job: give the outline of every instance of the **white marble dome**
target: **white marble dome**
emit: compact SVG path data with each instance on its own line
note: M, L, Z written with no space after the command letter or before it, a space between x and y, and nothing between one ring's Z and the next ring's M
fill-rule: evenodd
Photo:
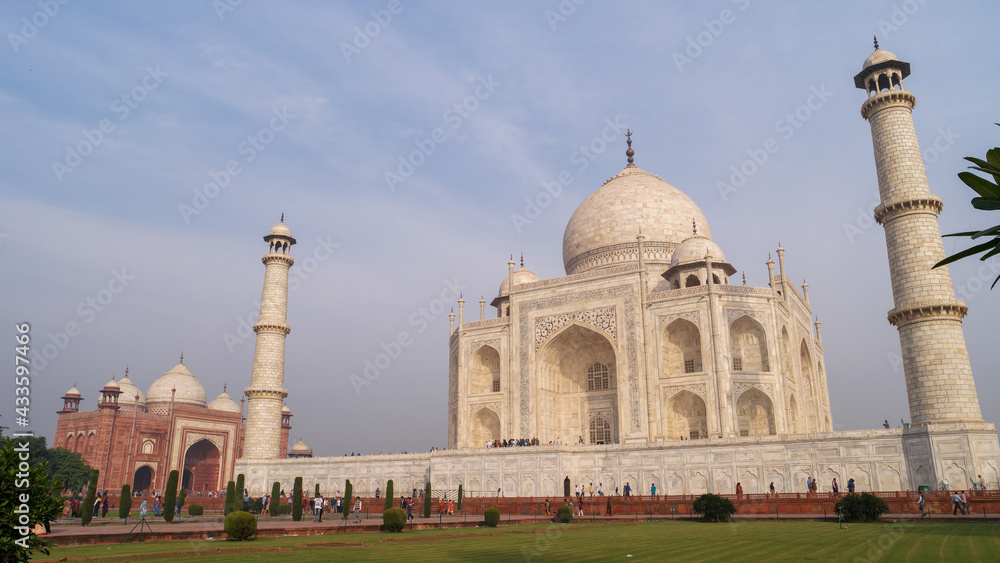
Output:
M720 263L727 261L722 250L717 244L708 237L700 236L694 236L682 242L675 250L672 256L670 264L671 268L678 265L701 262L704 261L706 255L710 255L713 262Z
M498 295L507 295L509 292L509 286L512 280L514 285L515 286L540 281L540 278L535 274L522 266L516 270L509 276L504 278L500 285Z
M118 400L118 405L126 405L137 404L140 406L144 406L146 402L145 394L131 381L127 375L117 381L121 394ZM138 401L135 399L137 394L139 397Z
M289 228L282 221L272 227L272 228L269 232L269 236L280 236L287 237L291 238L291 233Z
M881 49L877 49L867 57L863 64L862 69L863 70L873 65L889 61L898 61L898 58L891 52Z
M208 403L207 408L211 409L235 413L242 413L242 409L239 404L234 401L225 390L223 392L209 403Z
M71 396L69 397L77 396L81 396L81 393L78 388L74 385L73 387L68 390L65 394L65 396Z
M603 186L585 199L576 210L569 221L563 238L563 256L566 273L571 274L638 261L636 236L641 232L645 237L647 255L658 248L665 253L692 235L692 223L696 224L699 233L711 237L708 221L698 206L686 194L655 176L630 163L622 172L606 181ZM667 261L664 253L662 262Z
M180 363L151 384L146 393L146 401L147 405L155 403L169 403L171 399L172 389L177 389L174 399L175 404L186 404L206 407L206 392L203 386L186 367L183 363Z
M300 439L295 445L293 445L290 451L294 454L308 454L310 451L309 447Z

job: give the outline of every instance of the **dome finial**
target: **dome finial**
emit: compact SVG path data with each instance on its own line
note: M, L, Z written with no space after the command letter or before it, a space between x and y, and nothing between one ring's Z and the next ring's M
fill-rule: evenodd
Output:
M694 235L697 235L697 230L696 219L692 218L692 222L693 232Z
M282 211L280 222L283 223L284 215L284 214Z
M125 372L125 377L128 377L129 372L129 368L128 364L127 364Z
M879 50L879 45L877 40L877 36L873 36L874 38L874 48L875 50Z
M631 147L632 143L631 136L632 132L628 129L626 135L627 139L627 143L628 147L626 153L627 158L628 156L628 164L632 165L634 161L633 156L634 158L634 151Z
M742 274L742 285L746 286L747 284L746 280L745 271Z
M224 382L224 393L226 393L227 389L227 384L228 383Z
M524 260L523 253L521 253L520 258L520 265L523 269L524 265Z
M183 352L181 352L180 357L180 363L183 364L184 356Z

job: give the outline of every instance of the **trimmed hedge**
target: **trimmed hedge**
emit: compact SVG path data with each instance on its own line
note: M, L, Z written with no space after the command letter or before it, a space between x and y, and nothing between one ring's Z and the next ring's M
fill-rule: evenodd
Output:
M224 511L224 515L227 515L237 510L236 503L236 484L234 481L230 480L227 485L227 490L225 498Z
M406 522L406 514L404 510L397 508L387 508L383 514L383 523L387 531L391 533L396 533L400 532L404 529Z
M281 504L280 489L280 483L277 481L275 481L272 486L271 494L269 511L272 516L278 514L274 509Z
M495 508L489 508L484 511L484 517L486 526L491 527L496 527L500 521L501 515L499 509Z
M424 507L424 518L431 518L431 507L432 503L431 494L431 485L428 481L425 486Z
M457 498L457 510L460 511L462 510L463 496L463 486L459 483Z
M199 504L193 504L188 507L188 514L191 516L199 516L203 515L204 511L203 506Z
M303 496L302 485L302 477L296 477L294 481L292 501L292 521L301 521L303 510L302 500Z
M131 492L130 485L126 484L122 486L120 497L120 502L118 511L119 513L119 518L127 519L130 515L131 503Z
M172 470L169 474L166 487L164 505L163 518L168 523L172 523L175 515L175 505L177 497L177 489L179 474L178 470Z
M889 511L889 507L885 500L870 493L866 492L860 494L854 493L848 494L838 500L834 507L835 513L843 516L847 521L876 522L880 520L881 515Z
M707 493L695 499L692 506L695 513L702 515L703 520L710 522L729 522L736 510L732 502L728 499L719 495Z
M181 483L179 490L177 501L178 512L183 509L186 499L186 490Z
M225 532L231 537L238 540L243 541L255 535L257 530L257 521L255 516L247 512L241 511L234 511L225 517L224 524Z
M96 487L99 474L99 470L93 470L81 510L81 526L87 526L91 522L93 515L93 508L96 501Z
M567 524L571 523L573 519L573 510L568 504L564 503L557 510L557 519L560 523Z
M353 500L352 496L353 490L353 486L348 478L345 485L345 494L344 492L342 511L344 518L348 518L350 514L353 507Z
M394 484L392 479L387 480L384 508L387 509L393 508Z

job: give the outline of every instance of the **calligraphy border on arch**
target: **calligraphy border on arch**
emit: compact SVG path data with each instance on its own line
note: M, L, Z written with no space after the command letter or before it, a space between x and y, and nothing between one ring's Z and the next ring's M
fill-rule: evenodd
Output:
M535 322L535 350L537 351L546 340L561 328L573 321L580 321L596 328L608 334L615 343L617 343L617 329L615 315L615 306L537 318Z
M675 320L680 319L688 320L698 327L700 328L700 312L696 310L694 311L689 311L675 314L663 315L656 317L658 329L662 329L667 326Z
M727 325L732 325L732 323L742 316L747 316L761 324L762 326L766 326L766 314L762 311L747 309L728 309L727 307L726 311Z
M475 341L470 343L468 348L468 352L470 356L476 352L480 348L484 346L490 346L500 353L501 341L500 337L495 339L483 340Z
M663 387L663 399L668 400L675 395L683 391L689 391L700 397L704 400L706 397L706 385L702 383L700 384L694 384L671 386Z
M774 395L773 386L771 383L751 382L733 382L734 401L745 392L753 388L755 388L763 392L771 399L773 409Z

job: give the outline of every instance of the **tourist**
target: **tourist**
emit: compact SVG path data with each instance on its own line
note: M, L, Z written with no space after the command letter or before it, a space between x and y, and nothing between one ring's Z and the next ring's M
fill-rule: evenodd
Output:
M406 507L406 512L408 521L414 521L413 510L413 503L412 498L408 498L405 505Z
M620 496L619 488L617 485L615 488L615 496Z
M839 493L839 486L837 482L836 478L833 478L832 483L832 491L834 494Z
M918 498L917 503L921 513L921 516L924 517L928 515L925 509L925 500L923 496L922 492L918 492Z
M626 497L630 497L631 489L630 484L627 482L623 490L625 498Z
M960 511L965 515L965 510L963 506L960 498L958 492L954 492L951 498L953 505L953 515L956 515Z
M743 494L743 490L742 486L740 482L739 481L736 485L736 494L737 496L741 496Z
M772 481L769 486L769 490L771 495L774 495L775 493L775 486L773 481Z
M986 487L985 488L985 483L983 478L982 475L978 475L978 483L977 483L979 492L980 491L985 491ZM980 496L984 496L982 492L980 492Z
M140 506L140 517L144 519L147 514L147 501L143 500Z
M546 497L544 501L543 506L544 511L547 516L552 516L551 511L549 499Z
M583 508L584 504L584 502L582 498L578 499L578 516L584 516L584 512Z
M886 419L883 424L883 425L885 429L889 429L890 427L890 425Z
M607 499L605 516L613 516L612 505L611 499L610 497Z
M811 476L807 478L806 482L807 494L812 492L813 488L813 484Z
M588 490L589 492L589 496L592 497L594 496L594 490L592 482L591 483L590 481Z
M853 478L850 478L848 482L848 492L850 493L854 493L855 491L855 482Z
M656 495L656 487L655 483L652 483L651 486L651 495L655 497Z
M353 511L355 516L355 523L361 523L361 517L360 515L362 507L362 501L360 496L357 496L356 499Z
M62 513L63 517L71 517L73 512L72 508L73 502L69 499L65 499Z
M603 488L603 484L601 483L599 483L598 492L598 496L604 496Z
M322 522L322 515L325 502L322 496L317 496L314 503L314 520L318 522Z
M94 517L100 517L100 512L102 500L101 495L99 490L93 507L93 513L92 513Z
M381 496L381 491L380 487L377 487L375 493L375 498L380 498Z
M158 495L154 501L154 516L160 516L162 508L161 499Z
M574 496L579 497L580 495L580 490L579 485L575 485L574 488Z
M959 495L962 505L964 514L968 514L969 512L969 507L966 496L965 491L961 491Z

